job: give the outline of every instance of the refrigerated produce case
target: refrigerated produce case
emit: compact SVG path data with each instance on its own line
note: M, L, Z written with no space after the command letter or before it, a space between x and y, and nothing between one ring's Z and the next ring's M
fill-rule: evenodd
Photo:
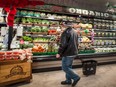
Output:
M33 54L33 58L34 62L33 65L33 69L39 69L46 68L51 64L50 68L57 66L57 67L60 66L60 63L59 63L61 59L57 59L55 58L55 54L57 54L57 50L58 50L60 36L64 28L63 23L68 21L76 23L78 23L82 26L81 27L77 33L79 34L79 54L76 59L81 58L85 59L98 58L104 58L108 57L108 58L112 56L115 57L116 50L115 46L116 48L116 20L110 17L103 17L103 15L102 11L101 14L102 16L89 15L82 13L84 14L79 14L67 12L58 12L59 10L54 12L49 10L41 9L43 10L34 9L27 8L23 9L18 9L18 11L15 20L15 26L19 26L19 25L23 27L23 35L22 37L25 42L25 44L21 45L24 47L22 48L27 48L32 47ZM42 67L39 67L39 64L41 64ZM76 66L77 61L74 65Z

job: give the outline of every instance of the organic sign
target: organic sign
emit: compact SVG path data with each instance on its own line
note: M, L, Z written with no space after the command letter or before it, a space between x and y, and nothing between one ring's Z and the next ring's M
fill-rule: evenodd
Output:
M110 14L109 13L105 13L101 12L93 11L86 10L74 8L68 8L68 12L75 14L80 14L85 15L98 17L102 17L109 18L110 16Z
M112 15L108 13L103 12L93 11L83 9L73 8L65 7L50 5L45 5L43 6L36 6L36 9L42 11L47 11L52 12L56 13L54 12L59 12L63 14L64 13L68 13L80 15L84 15L98 17L108 18L112 17Z

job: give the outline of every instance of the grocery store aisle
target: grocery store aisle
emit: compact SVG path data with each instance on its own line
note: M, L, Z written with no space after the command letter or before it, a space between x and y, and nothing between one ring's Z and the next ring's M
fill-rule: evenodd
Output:
M82 72L81 68L75 69L74 68L75 72L77 72L81 77L81 79L76 87L116 87L116 64L113 64L111 65L98 66L97 68L97 72L96 75L92 75L87 77L82 74ZM25 83L20 83L13 85L7 87L72 87L70 86L64 86L59 83L63 80L64 80L64 73L61 71L52 71L52 72L36 73L33 74L33 81L30 83L29 84Z

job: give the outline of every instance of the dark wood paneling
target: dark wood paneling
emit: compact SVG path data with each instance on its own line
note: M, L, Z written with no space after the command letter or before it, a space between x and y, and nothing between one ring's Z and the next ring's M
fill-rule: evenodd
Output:
M44 3L50 4L63 5L64 6L75 7L83 9L93 10L100 11L104 11L105 12L107 8L106 8L105 4L108 2L109 2L114 5L115 3L116 5L116 0L42 0L46 2Z

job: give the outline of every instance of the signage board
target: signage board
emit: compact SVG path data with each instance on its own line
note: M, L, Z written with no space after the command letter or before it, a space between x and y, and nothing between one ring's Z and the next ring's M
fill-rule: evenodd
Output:
M74 14L77 15L75 14L79 15L83 15L96 17L103 18L112 18L112 15L106 12L90 11L92 10L81 9L75 8L65 7L61 6L63 7L59 6L49 5L45 5L43 6L36 6L35 8L40 11L45 11L52 12L56 13L55 12L59 13L57 12L64 14L62 13L66 13L69 14L67 13L72 14Z

